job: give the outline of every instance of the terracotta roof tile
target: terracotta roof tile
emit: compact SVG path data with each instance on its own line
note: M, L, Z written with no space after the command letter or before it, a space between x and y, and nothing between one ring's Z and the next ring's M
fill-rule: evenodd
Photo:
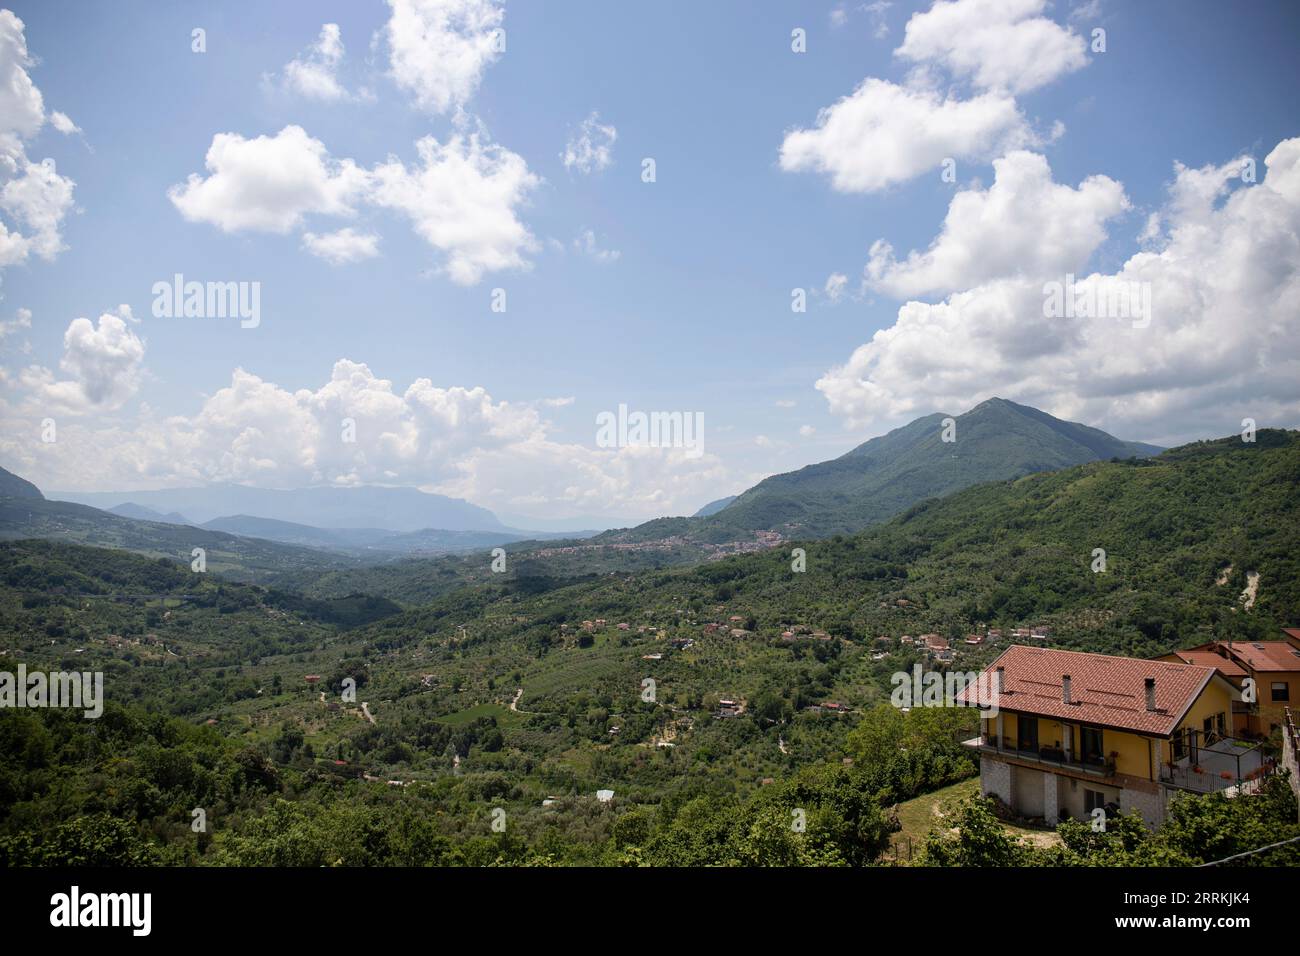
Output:
M1230 652L1252 671L1270 671L1275 672L1300 671L1300 651L1286 641L1252 642L1234 642L1230 645L1222 645L1230 648Z
M1213 667L1157 661L1014 644L985 669L990 682L998 666L1005 668L1000 709L1160 736L1171 735L1179 719L1216 673ZM1156 711L1147 711L1145 701L1145 678L1155 678ZM1071 704L1062 701L1062 675L1071 675ZM958 697L977 694L974 684Z

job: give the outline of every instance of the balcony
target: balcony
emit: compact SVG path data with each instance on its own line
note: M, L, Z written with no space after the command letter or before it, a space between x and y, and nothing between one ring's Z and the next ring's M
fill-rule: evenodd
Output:
M1116 775L1116 766L1113 757L1082 758L1077 752L1066 755L1063 749L1043 746L1031 749L1021 749L1015 738L1003 737L1000 746L996 735L983 734L978 737L965 741L965 745L982 753L997 754L1028 762L1038 763L1050 767L1094 775L1100 778L1110 778Z
M1203 794L1224 791L1261 778L1271 771L1271 762L1266 759L1259 744L1228 737L1219 737L1202 746L1189 746L1185 754L1171 764L1161 766L1161 782L1181 789Z

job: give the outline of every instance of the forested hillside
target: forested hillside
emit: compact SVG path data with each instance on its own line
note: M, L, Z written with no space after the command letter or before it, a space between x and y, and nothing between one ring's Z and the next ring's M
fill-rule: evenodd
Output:
M104 671L108 706L90 743L81 720L58 710L0 712L0 854L15 860L322 864L395 863L869 863L888 844L896 802L971 775L976 766L959 742L975 730L971 711L918 711L905 716L883 703L890 675L920 660L900 635L936 631L956 637L979 625L1045 627L1055 645L1147 655L1216 635L1264 637L1300 619L1296 546L1300 524L1300 434L1264 430L1253 445L1227 439L1175 449L1151 460L1101 461L976 487L924 503L862 534L801 542L688 568L590 574L563 553L510 555L505 573L492 573L486 555L468 556L436 598L419 597L413 581L436 562L405 562L367 570L375 587L325 598L225 580L166 559L33 540L0 545L0 670L39 666ZM1182 836L1116 848L1067 833L1067 853L1049 860L1013 843L984 845L1016 862L1155 862L1198 858L1191 810ZM1241 835L1284 825L1284 793L1217 810L1234 816ZM970 847L939 835L923 849L926 863L969 863ZM999 643L959 650L953 667L977 670L1001 649ZM187 826L194 807L207 808L213 829L197 838ZM794 808L807 813L806 839L794 839L783 822ZM406 609L378 594L400 591L412 599ZM967 812L972 834L984 823L977 805ZM794 547L805 549L806 571L794 570ZM497 809L509 822L504 834L491 829Z

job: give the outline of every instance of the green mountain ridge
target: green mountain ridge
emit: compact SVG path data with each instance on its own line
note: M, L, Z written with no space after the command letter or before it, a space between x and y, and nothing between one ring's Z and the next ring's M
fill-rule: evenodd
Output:
M660 519L620 532L607 532L603 539L636 542L674 536L714 543L751 537L758 531L777 531L786 537L821 538L834 534L853 533L880 522L927 498L938 497L981 482L1003 480L1037 472L1055 470L1100 459L1142 457L1160 452L1158 446L1119 440L1098 429L1058 419L1037 409L994 397L954 418L953 442L944 441L944 413L930 414L862 444L838 458L769 477L735 498L724 508L706 517Z

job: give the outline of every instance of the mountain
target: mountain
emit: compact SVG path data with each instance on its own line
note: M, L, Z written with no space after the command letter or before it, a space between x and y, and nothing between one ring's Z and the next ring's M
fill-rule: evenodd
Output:
M125 517L134 519L184 525L190 525L195 524L187 518L177 512L172 512L164 514L132 502L128 502L106 509L110 512Z
M940 497L981 482L1005 480L1036 472L1056 470L1100 459L1146 457L1160 452L1157 446L1120 440L1097 429L1058 419L1042 411L995 397L954 418L953 441L945 441L944 413L928 415L863 444L836 459L767 478L712 515L697 519L663 519L663 525L635 528L628 537L643 540L667 534L714 542L750 537L757 531L774 530L786 537L813 538L856 532L886 519L927 498Z
M282 574L311 569L317 573L348 568L358 563L351 556L159 521L138 520L77 503L29 497L0 497L0 540L43 539L137 552L152 557L164 557L188 566L195 548L205 549L207 571L218 572L231 579L269 581Z
M933 792L977 772L963 741L978 731L977 714L959 707L899 711L889 705L891 676L925 660L902 636L934 632L954 639L955 670L982 670L1007 646L1010 626L1046 626L1051 646L1151 656L1213 636L1238 640L1276 639L1278 627L1300 622L1300 433L1262 430L1249 445L1235 437L1173 449L1153 458L1106 460L979 485L924 502L858 534L808 543L806 572L793 572L788 551L776 548L683 569L576 575L566 581L491 572L475 555L478 576L414 609L356 592L317 597L193 576L185 566L105 550L44 542L0 543L1 670L77 667L106 674L105 734L86 735L82 719L54 708L0 711L0 761L22 806L0 808L0 863L78 861L121 802L167 782L169 800L144 800L97 858L111 864L296 865L524 862L574 865L782 863L790 858L753 856L800 806L840 862L876 860L890 837L883 810L919 792ZM1221 859L1227 810L1261 799L1275 815L1243 827L1243 851L1294 833L1295 803L1284 790L1209 802L1186 819L1214 845L1197 860ZM206 848L175 822L176 807L202 806L215 781L230 781L223 837ZM487 841L481 807L500 803L510 816L519 843ZM959 638L982 624L1000 627L1004 637L969 646ZM360 706L336 696L348 677L363 691ZM378 575L419 564L428 580L431 562L398 562L368 569ZM660 703L641 700L647 675L655 676ZM866 807L876 836L865 844L859 813ZM600 788L616 792L613 807L595 805ZM1096 547L1108 552L1104 572L1093 567ZM95 831L69 827L66 819L95 821ZM612 816L608 826L592 825L592 810ZM170 534L214 534L156 524ZM82 506L7 498L67 510ZM721 698L741 701L721 719Z
M43 499L43 495L34 484L0 467L0 496L32 498Z
M489 548L524 540L547 536L545 532L481 531L426 529L410 532L397 532L373 528L324 528L246 515L236 515L214 519L201 525L206 529L297 545L353 552L377 551L398 554L421 553L442 553Z
M545 518L499 513L498 518L513 530L526 529L560 535L587 535L613 528L627 528L632 522L626 519L594 515L582 515L565 518Z
M60 499L106 509L129 502L161 513L179 512L200 523L231 515L251 515L315 527L326 521L332 527L411 532L433 527L455 531L509 531L492 512L459 499L421 492L417 489L368 486L346 488L318 487L290 490L273 490L226 484L197 488L123 492L68 492L55 495Z
M701 507L692 517L706 517L715 514L728 506L735 501L738 496L733 495L715 500Z

